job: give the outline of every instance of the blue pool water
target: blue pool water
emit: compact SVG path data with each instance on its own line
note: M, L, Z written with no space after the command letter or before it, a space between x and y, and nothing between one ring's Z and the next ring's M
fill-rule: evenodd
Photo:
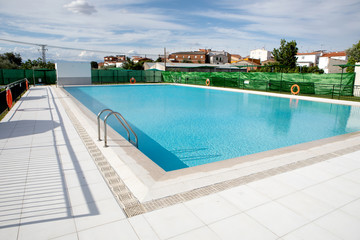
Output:
M146 155L166 171L190 167L237 157L321 139L357 131L360 131L359 107L259 95L210 89L168 85L122 85L118 86L100 86L68 87L64 88L97 115L102 109L108 108L121 113L127 120L139 137L139 149ZM125 132L119 124L114 119L108 123L117 131L125 137Z

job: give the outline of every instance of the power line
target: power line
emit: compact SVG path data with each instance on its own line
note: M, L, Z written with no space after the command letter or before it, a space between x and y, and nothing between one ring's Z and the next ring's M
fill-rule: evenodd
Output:
M19 41L13 40L4 39L0 38L1 41L5 41L10 42L23 44L30 45L41 46L41 44L37 44L26 42Z
M79 48L67 47L52 45L39 44L27 42L13 40L5 39L0 38L0 41L5 41L10 42L23 44L28 45L40 46L42 51L43 56L44 56L45 48L46 46L52 48L56 48L60 49L69 50L83 51L101 53L105 53L110 54L108 53L122 55L126 55L126 53L122 52L117 52L100 50L96 50ZM160 55L158 54L151 54L147 53L147 55ZM136 54L143 55L145 54L139 53Z

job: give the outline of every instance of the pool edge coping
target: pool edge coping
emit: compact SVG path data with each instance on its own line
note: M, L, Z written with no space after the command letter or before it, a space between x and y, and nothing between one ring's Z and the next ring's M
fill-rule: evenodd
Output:
M235 178L198 187L185 191L149 200L150 199L140 202L131 191L127 188L125 184L114 169L111 170L112 166L106 164L106 158L102 156L102 152L89 136L86 129L81 129L82 125L76 122L77 121L76 117L64 101L64 99L60 98L61 102L73 124L84 142L87 147L91 146L91 149L87 148L97 164L105 179L113 193L128 216L128 217L151 211L178 203L204 196L247 183L292 170L319 162L352 152L360 150L360 145L356 144L350 147L339 149L333 152L322 154L302 160L279 166L255 173L253 173ZM340 140L332 139L331 143L324 141L323 145L336 143ZM360 139L360 132L350 134ZM340 138L341 143L343 141L344 135L333 137L334 138ZM344 139L348 139L347 135ZM320 146L315 146L316 148Z

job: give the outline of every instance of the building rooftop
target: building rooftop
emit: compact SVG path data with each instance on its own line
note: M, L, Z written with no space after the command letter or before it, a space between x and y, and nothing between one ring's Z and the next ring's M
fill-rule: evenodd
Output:
M182 55L180 54L187 55L205 55L206 53L207 52L199 51L190 51L188 52L179 52L171 53L171 55L177 55L175 54Z
M297 55L319 55L322 53L320 52L312 52L308 53L297 53Z
M345 51L340 51L342 52L333 52L327 53L321 56L322 57L337 57L346 56L346 55Z

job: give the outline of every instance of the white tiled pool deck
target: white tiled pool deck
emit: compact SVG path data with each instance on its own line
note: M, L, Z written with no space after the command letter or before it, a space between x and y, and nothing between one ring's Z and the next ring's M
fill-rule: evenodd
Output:
M206 196L128 218L113 195L85 145L70 120L53 88L46 86L38 86L30 89L0 123L0 239L61 239L65 240L80 239L207 239L257 239L261 240L274 239L292 240L299 239L323 240L342 239L360 239L360 151L334 157L325 161L219 192Z

